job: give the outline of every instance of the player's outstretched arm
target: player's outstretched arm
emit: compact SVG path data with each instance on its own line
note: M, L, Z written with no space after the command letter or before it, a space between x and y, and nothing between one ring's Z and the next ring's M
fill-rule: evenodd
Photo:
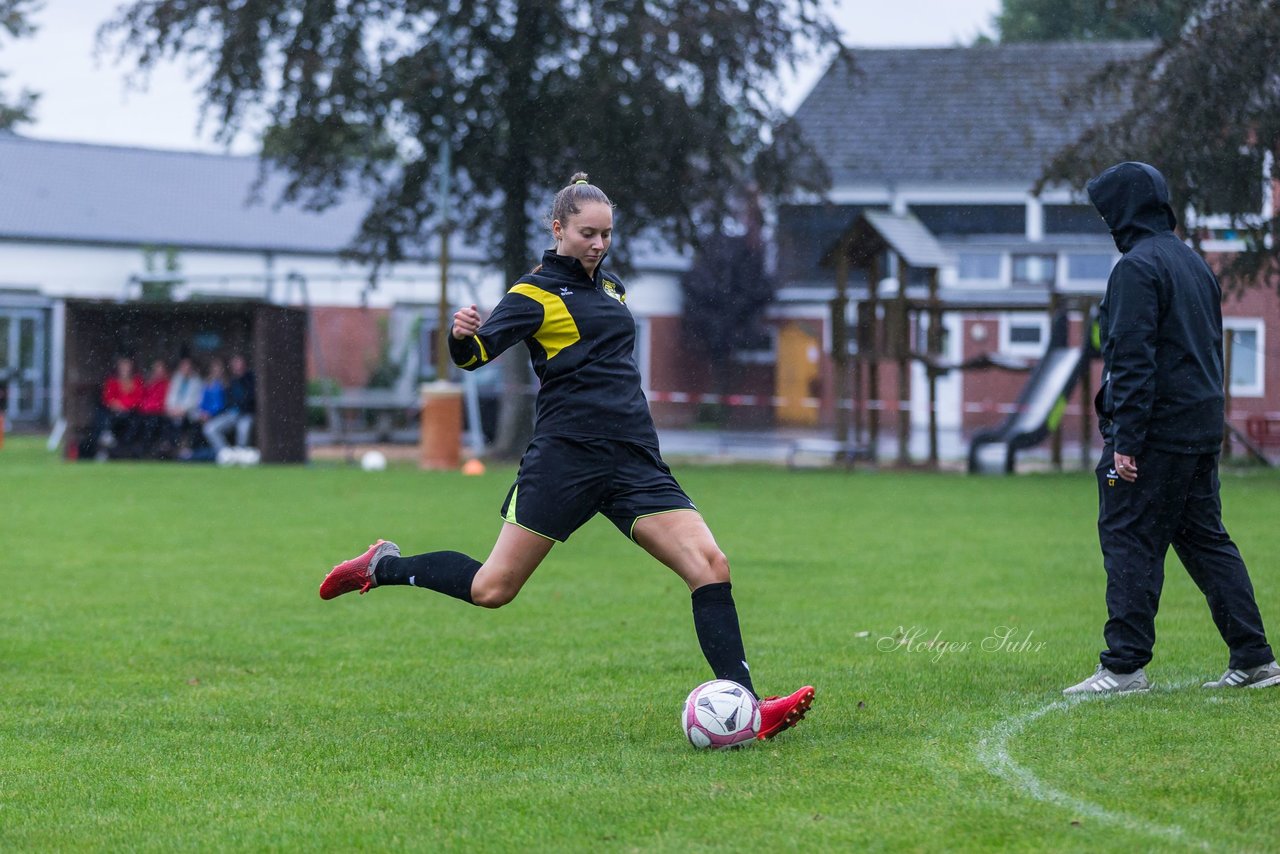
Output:
M514 344L533 334L543 320L541 304L520 294L507 293L483 323L476 305L466 306L455 312L448 342L451 358L458 367L470 371L485 365Z

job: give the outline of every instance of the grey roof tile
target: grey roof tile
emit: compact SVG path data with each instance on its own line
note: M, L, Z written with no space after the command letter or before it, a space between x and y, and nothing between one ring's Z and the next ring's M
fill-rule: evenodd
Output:
M257 158L33 139L0 130L0 240L32 240L111 245L152 245L196 249L262 251L332 255L346 248L356 234L371 198L355 190L339 203L321 212L277 203L285 179L273 174L254 195L259 167ZM636 266L647 271L684 271L690 263L686 253L677 253L653 232L630 236L631 259ZM450 255L456 262L483 263L491 258L486 248L471 242L460 228L450 236ZM430 240L416 261L435 257L436 245ZM551 241L547 238L530 251L531 258Z
M155 244L181 247L331 253L345 247L355 235L365 207L359 199L345 201L321 213L275 204L283 183L277 178L269 178L257 203L249 198L259 170L257 158L47 141L5 133L0 136L0 238L115 244Z
M1114 106L1066 108L1064 98L1107 62L1133 59L1152 49L1150 42L1096 42L1001 45L935 49L848 49L854 67L838 56L794 115L802 131L830 168L835 186L892 181L1034 183L1053 153L1073 140L1093 119Z

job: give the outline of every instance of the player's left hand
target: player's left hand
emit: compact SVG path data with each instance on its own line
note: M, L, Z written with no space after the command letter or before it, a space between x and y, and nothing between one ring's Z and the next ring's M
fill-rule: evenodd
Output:
M452 334L454 338L461 340L474 335L480 326L480 317L476 305L471 305L461 309L454 314L453 319Z
M1124 480L1128 482L1136 482L1138 474L1136 462L1136 458L1115 452L1114 457L1114 468L1118 475Z

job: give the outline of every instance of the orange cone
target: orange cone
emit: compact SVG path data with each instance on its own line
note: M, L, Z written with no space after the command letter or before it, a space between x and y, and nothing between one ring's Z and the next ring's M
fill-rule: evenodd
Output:
M485 474L485 466L481 460L474 458L470 458L461 467L462 474L469 476L476 476Z

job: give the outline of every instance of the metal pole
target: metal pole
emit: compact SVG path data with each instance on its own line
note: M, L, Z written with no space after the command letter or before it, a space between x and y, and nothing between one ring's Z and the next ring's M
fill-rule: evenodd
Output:
M869 401L869 431L870 453L872 461L878 460L878 442L879 438L881 397L879 381L878 288L881 270L878 255L871 259L869 274L867 307L869 315L868 332L868 383L867 394Z
M1230 427L1231 393L1230 389L1233 366L1234 346L1234 330L1228 329L1224 331L1224 412L1224 428L1220 458L1224 463L1231 457L1231 432Z
M1092 447L1093 433L1092 420L1093 390L1092 375L1093 367L1092 348L1093 328L1093 301L1086 300L1083 304L1082 360L1080 380L1080 398L1081 414L1080 433L1081 439L1080 460L1081 470L1088 471L1092 461Z
M904 259L899 258L898 271L898 305L897 354L898 465L905 466L910 464L909 444L911 427L909 358L911 329L907 296L907 287L911 269Z
M857 345L852 362L852 380L853 384L852 399L854 439L860 445L865 441L864 418L864 409L865 401L863 369L866 349L865 311L865 302L860 300L855 305L855 338Z
M450 302L448 293L449 237L450 232L449 213L450 180L451 166L450 161L451 153L448 139L442 139L439 148L440 176L439 181L440 253L440 286L437 323L436 347L436 380L448 380L448 367L451 363L448 342L451 326Z
M944 335L942 311L939 298L939 273L937 267L929 269L929 329L927 335L927 351L930 356L940 362L942 357ZM938 373L934 365L926 362L926 369L928 380L929 406L928 420L929 440L929 464L936 468L939 463L938 386Z
M834 389L835 405L835 439L842 447L847 444L849 436L849 422L848 413L843 406L847 387L848 357L846 313L849 265L846 242L842 241L838 249L839 254L836 261L836 297L831 301L833 364L835 375Z

